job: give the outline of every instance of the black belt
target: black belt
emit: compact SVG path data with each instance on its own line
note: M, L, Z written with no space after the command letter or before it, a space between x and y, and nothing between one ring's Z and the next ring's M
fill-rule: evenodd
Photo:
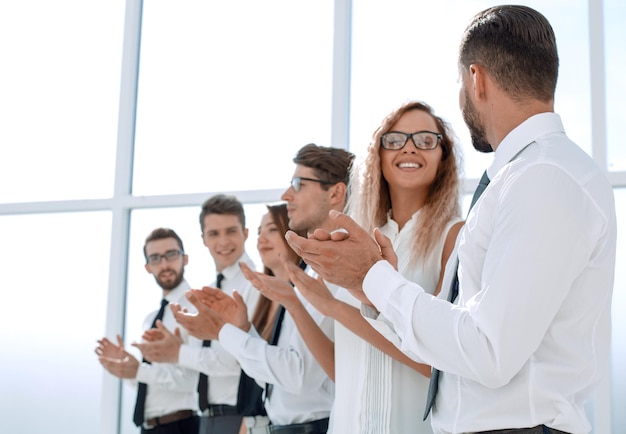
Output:
M568 434L568 433L548 427L544 425L540 425L530 428L503 429L478 432L474 434L512 434L516 433L521 434Z
M282 425L271 425L268 427L270 433L290 434L323 434L327 432L329 423L329 418L325 418L317 420L298 424Z
M179 411L158 417L148 419L143 425L144 429L150 429L154 428L158 426L164 425L186 419L196 415L196 412L191 410L179 410Z
M237 410L236 406L224 405L209 405L209 407L200 414L204 417L209 417L226 416L237 415L239 414Z

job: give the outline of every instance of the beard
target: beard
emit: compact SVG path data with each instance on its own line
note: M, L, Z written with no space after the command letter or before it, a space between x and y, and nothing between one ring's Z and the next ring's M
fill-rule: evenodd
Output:
M158 285L164 290L170 291L174 289L182 282L184 275L184 269L181 269L179 272L175 270L164 270L160 273L154 277ZM175 274L173 279L167 278L162 278L160 274L166 271L174 271Z
M462 116L469 130L473 147L478 151L484 153L489 153L493 152L493 149L486 139L486 135L484 127L480 122L478 114L469 97L467 91L465 91L465 103L462 109Z

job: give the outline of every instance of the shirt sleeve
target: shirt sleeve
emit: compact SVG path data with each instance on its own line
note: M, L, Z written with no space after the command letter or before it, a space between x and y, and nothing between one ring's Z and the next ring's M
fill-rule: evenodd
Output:
M574 281L587 264L604 223L593 204L573 179L552 165L532 166L512 182L501 182L500 188L483 198L469 217L459 249L460 260L459 275L460 289L458 306L425 293L417 284L407 281L385 261L380 261L371 268L362 284L365 294L391 323L401 342L401 348L407 355L419 359L441 370L474 380L489 387L499 387L509 382L536 350L567 296Z
M213 341L210 347L194 346L186 344L181 345L179 355L179 365L201 372L209 376L227 376L238 375L240 370L239 364L234 356L224 349L222 345L217 341Z
M150 364L142 362L139 367L136 378L137 382L145 383L151 386L165 390L186 392L190 390L194 390L198 381L198 372L194 370L183 367L179 365L166 363L156 363Z
M290 393L299 394L306 390L311 390L323 384L327 377L323 370L311 353L298 332L288 312L286 313L278 346L271 346L265 341L228 324L221 329L219 337L224 347L236 357L245 373L260 383L269 383L278 385ZM325 316L319 324L324 333L332 339L334 325L332 319Z

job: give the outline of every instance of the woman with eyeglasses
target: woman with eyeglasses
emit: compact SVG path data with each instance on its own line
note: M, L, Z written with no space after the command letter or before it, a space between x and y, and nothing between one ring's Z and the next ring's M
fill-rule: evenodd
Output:
M458 233L463 223L460 217L457 157L453 134L447 123L435 114L430 106L421 102L408 102L390 113L375 132L361 167L355 166L350 180L351 190L347 211L357 222L371 233L377 227L391 240L398 259L398 270L406 277L416 282L433 294L440 293L444 269L454 247ZM360 303L346 291L341 291L336 299L330 294L321 280L313 279L289 265L290 277L303 295L322 313L335 319L334 369L335 387L335 402L331 413L329 433L373 433L377 434L432 433L429 419L422 421L430 375L430 367L410 360L368 323L359 312ZM323 357L322 348L309 345L316 357Z

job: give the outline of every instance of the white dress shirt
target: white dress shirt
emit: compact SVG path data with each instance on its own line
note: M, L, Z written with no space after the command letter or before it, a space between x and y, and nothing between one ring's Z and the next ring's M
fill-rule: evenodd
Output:
M208 376L208 404L222 404L234 406L237 402L238 387L241 369L236 359L222 347L219 341L213 340L210 347L201 347L201 340L199 345L182 345L179 354L179 364L201 372ZM253 314L259 297L258 292L244 276L239 267L239 262L244 262L255 270L254 264L245 252L242 257L232 265L221 271L225 278L221 284L222 291L231 296L234 289L242 296L247 306L249 318ZM215 280L209 286L216 287Z
M330 423L329 434L358 433L395 434L432 434L430 419L422 421L422 412L415 409L424 408L430 379L389 356L343 327L339 322L335 322L335 385L336 397ZM389 217L387 223L379 229L389 238L398 257L398 271L409 280L419 283L424 290L431 294L435 292L440 276L442 256L445 242L450 228L462 219L456 218L451 220L444 229L440 238L423 259L412 261L410 253L414 246L416 225L418 220L418 210L401 229L395 221ZM343 288L336 298L353 306L361 306L359 302Z
M196 390L198 379L198 372L176 364L164 363L154 363L150 364L143 362L139 366L136 378L132 383L141 382L147 384L147 392L145 404L145 420L182 410L198 410L198 399ZM164 311L162 322L165 327L172 332L178 327L180 329L183 342L198 346L202 342L189 336L186 330L178 325L170 309L166 307ZM177 303L193 312L196 308L183 296L190 287L185 280L165 297L171 303ZM143 329L148 331L159 309L148 314L143 323Z
M273 384L272 393L265 403L265 408L273 425L286 425L306 422L328 417L334 398L334 385L307 347L288 311L286 310L277 346L270 345L258 335L254 329L247 333L227 323L220 332L219 337L223 347L238 359L244 371L263 387L267 383ZM295 290L309 313L322 330L330 339L334 338L334 321L330 318L322 315ZM338 289L336 285L327 285L334 295Z
M424 293L420 287L406 280L384 260L375 264L365 278L363 288L368 297L393 326L404 352L441 370L439 390L432 415L433 429L438 433L459 433L508 428L530 427L542 424L570 433L586 433L591 430L584 407L599 379L607 373L610 354L610 318L616 247L616 222L613 193L605 175L583 151L566 137L559 115L544 112L530 118L508 134L498 147L488 172L491 182L468 216L458 244L460 293L456 305Z

